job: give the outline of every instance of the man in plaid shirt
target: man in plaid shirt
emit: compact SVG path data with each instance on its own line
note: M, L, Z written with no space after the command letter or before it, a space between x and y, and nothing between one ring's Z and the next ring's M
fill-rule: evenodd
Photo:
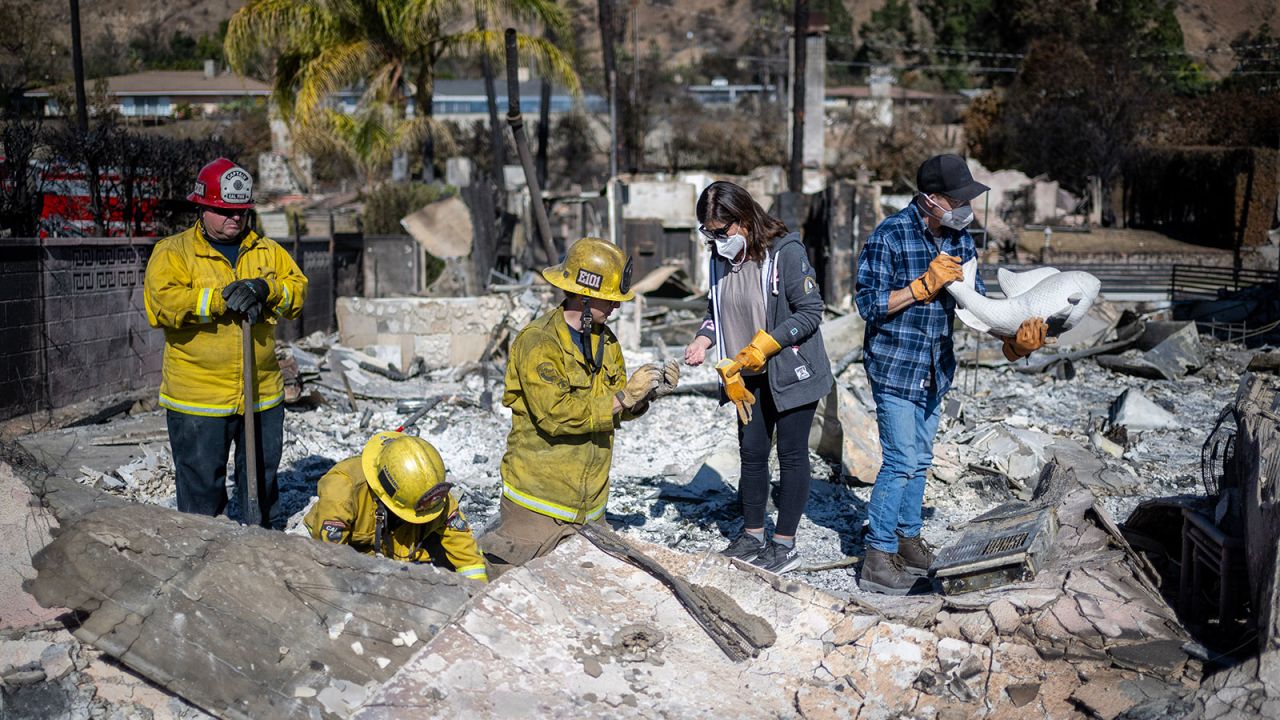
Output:
M875 399L883 460L868 507L870 528L860 582L863 590L904 595L922 580L933 560L933 552L921 537L924 488L940 414L940 401L951 385L956 365L952 335L956 301L943 289L947 283L962 280L961 264L976 257L973 240L965 228L973 220L971 201L990 188L973 180L964 160L957 155L938 155L923 162L917 174L918 194L906 208L881 222L865 244L859 257L855 301L865 325L864 361ZM1004 338L1004 353L1011 361L1029 354L1043 345L1047 325L1039 317L1026 320L1014 338ZM974 279L977 291L986 294L981 277Z

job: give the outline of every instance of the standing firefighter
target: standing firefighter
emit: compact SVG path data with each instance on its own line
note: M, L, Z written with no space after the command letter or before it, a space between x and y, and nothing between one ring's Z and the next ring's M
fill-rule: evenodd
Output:
M424 439L396 432L380 432L367 442L361 455L338 462L318 483L319 500L303 520L312 537L327 543L346 544L363 553L380 555L399 561L429 563L449 568L468 578L487 582L486 568L469 525L451 492L452 484L446 481L444 464L437 450Z
M279 503L276 475L283 443L283 384L274 349L274 325L278 318L296 318L303 305L308 281L291 258L277 243L250 230L249 215L253 207L250 173L223 157L201 169L188 200L198 206L200 216L190 229L157 242L146 268L144 297L149 324L164 330L165 344L159 404L167 410L167 424L176 471L177 503L180 511L213 516L224 512L228 501L225 486L227 455L235 442L236 499L243 509L245 498L244 384L242 318L251 321L256 381L255 427L258 440L257 456L262 478L259 495L263 524L281 530L287 519Z
M543 278L566 293L561 305L531 322L513 341L506 376L503 403L512 409L512 425L501 467L503 486L499 526L480 540L495 575L551 552L560 542L575 534L577 525L601 520L607 503L614 431L622 423L644 414L653 398L670 393L679 381L679 365L673 361L664 366L646 364L627 377L622 353L614 334L603 324L616 307L635 296L630 287L631 262L617 246L597 238L582 238L570 247L563 263L543 270Z

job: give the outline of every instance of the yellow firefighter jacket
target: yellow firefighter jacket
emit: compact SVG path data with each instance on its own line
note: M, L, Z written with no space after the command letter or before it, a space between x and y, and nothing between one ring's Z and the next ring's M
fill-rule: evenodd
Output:
M226 314L222 289L236 279L262 278L269 285L266 319L252 328L257 375L256 410L267 410L283 401L283 381L275 355L274 327L277 318L296 318L302 310L308 282L289 254L275 242L252 231L242 240L236 268L206 241L198 223L185 231L157 242L146 267L144 299L149 324L164 330L165 342L159 404L168 409L192 415L225 416L243 414L242 333L238 314Z
M319 480L317 502L304 518L304 522L313 538L329 543L346 544L365 554L375 554L377 499L366 482L360 457L356 456L338 463ZM447 567L466 577L487 582L486 566L471 530L455 498L450 494L444 509L435 519L421 524L407 523L388 510L388 523L384 530L382 554L397 561L430 563Z
M615 394L626 386L625 364L619 344L607 326L592 340L605 343L600 371L592 374L579 346L575 345L560 307L530 322L513 341L506 374L503 404L512 409L512 424L501 466L504 496L524 508L567 522L585 523L603 516L608 496L613 434L619 424L644 412L612 414Z

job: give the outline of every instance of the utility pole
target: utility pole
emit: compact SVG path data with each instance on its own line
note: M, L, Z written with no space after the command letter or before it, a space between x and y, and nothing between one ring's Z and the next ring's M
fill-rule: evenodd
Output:
M505 191L504 167L506 163L505 156L505 141L503 132L498 123L498 114L496 98L495 80L492 62L488 52L481 52L481 66L486 96L489 121L492 165L493 163L492 175L500 192ZM476 24L479 31L487 31L487 20L483 7L476 6Z
M70 0L72 48L72 53L77 119L77 128L82 135L88 132L87 102L83 62L80 22L79 0Z
M639 0L632 0L632 64L633 74L630 91L630 108L633 115L633 133L629 143L633 159L632 168L638 171L643 163L643 138L640 123L634 121L638 112L638 97L640 57L638 43L638 10Z
M538 144L536 152L536 172L540 187L545 189L547 185L548 171L548 157L550 118L550 109L552 89L550 80L545 76L541 78L540 93L539 123L537 132ZM544 30L544 38L554 44L556 40L556 36L553 30L548 28Z
M543 200L521 115L518 76L518 66L517 33L514 28L507 28L505 32L505 42L509 107L507 117L522 165L529 194L531 206L541 241L549 263L555 263L559 255L556 249Z
M610 141L609 172L611 180L618 175L619 166L620 137L618 123L616 59L614 45L616 26L613 11L613 0L598 0L598 16L610 117Z
M806 56L806 41L809 22L809 7L808 0L794 0L794 63L792 77L792 110L793 116L791 153L788 180L789 191L796 193L803 192L803 156Z

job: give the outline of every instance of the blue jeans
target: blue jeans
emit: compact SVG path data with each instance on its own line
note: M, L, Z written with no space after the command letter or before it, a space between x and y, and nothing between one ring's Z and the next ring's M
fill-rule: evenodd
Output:
M894 394L872 382L883 461L874 486L868 508L870 530L864 544L887 553L896 553L898 549L898 534L907 537L919 536L922 528L922 506L927 472L933 460L933 443L940 417L940 396L933 390L925 402L915 402Z

